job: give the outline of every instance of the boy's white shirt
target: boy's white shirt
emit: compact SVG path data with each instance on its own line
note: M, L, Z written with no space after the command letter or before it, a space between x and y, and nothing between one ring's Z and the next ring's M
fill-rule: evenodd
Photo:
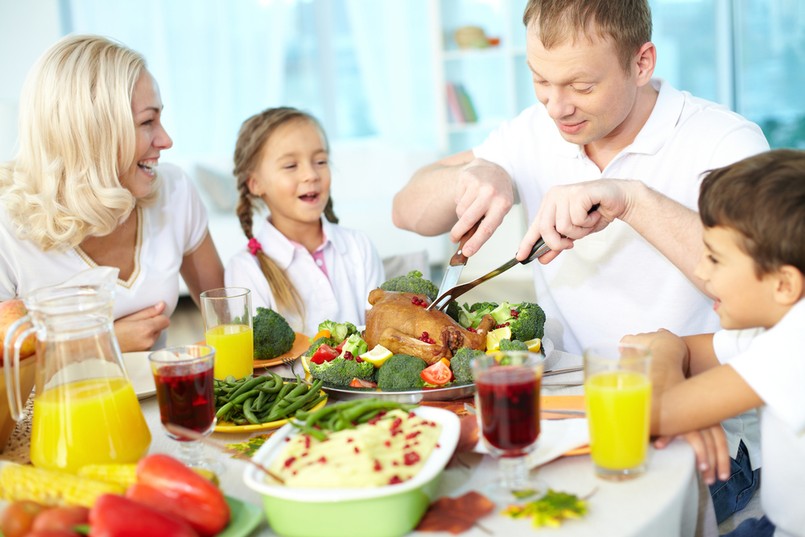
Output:
M720 361L733 367L765 403L760 409L762 468L761 504L765 513L777 528L774 536L805 536L805 510L801 499L805 496L805 300L801 300L770 330L723 330L715 334L713 342L716 354Z

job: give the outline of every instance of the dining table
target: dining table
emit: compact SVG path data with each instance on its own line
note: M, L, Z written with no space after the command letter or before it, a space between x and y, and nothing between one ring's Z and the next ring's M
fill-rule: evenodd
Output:
M572 537L593 536L709 537L719 535L710 496L696 469L693 449L679 437L663 449L650 448L646 473L631 480L609 481L596 477L589 454L567 455L560 453L540 462L532 471L546 487L586 498L588 512L582 518L567 520L557 528L533 528L529 519L512 519L501 514L502 505L461 535L473 537L528 535ZM497 461L481 449L457 453L443 473L436 497L455 497L471 491L483 491L483 487L496 479ZM262 509L261 496L244 484L243 474L248 462L206 445L207 456L215 457L225 468L219 475L220 485L225 494ZM141 407L152 434L150 453L176 453L175 442L167 436L161 424L157 399L152 396L141 399ZM577 371L542 379L542 396L581 395L583 372ZM11 450L7 449L0 457L25 463L25 450L19 436L25 434L24 422L12 434ZM578 368L582 360L580 356L554 349L553 369ZM211 436L215 443L223 445L242 442L259 433L252 432L236 433L214 432ZM275 536L264 516L248 536ZM580 426L586 428L586 419L573 417L550 425L573 427L577 432ZM452 535L446 532L414 531L410 535L419 537ZM269 369L283 376L292 376L287 366L281 365ZM539 442L549 444L552 439L544 435ZM551 445L542 445L543 451L550 451ZM547 425L543 416L543 432Z

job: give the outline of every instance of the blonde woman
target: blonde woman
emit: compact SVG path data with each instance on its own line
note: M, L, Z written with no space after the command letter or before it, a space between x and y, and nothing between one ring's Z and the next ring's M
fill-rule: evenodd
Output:
M246 287L252 290L253 307L268 307L282 314L296 331L313 336L320 322L327 320L364 325L368 294L385 280L382 263L370 239L361 232L341 227L333 211L330 190L329 144L323 130L315 117L293 108L281 107L268 109L247 119L241 127L234 155L234 168L239 194L237 213L248 242L247 248L234 256L227 265L225 275L226 285ZM269 212L256 234L253 229L253 214L263 203Z
M15 160L0 165L0 300L27 295L32 290L61 282L72 275L95 266L111 266L119 270L114 303L115 331L122 351L137 351L163 345L170 317L178 301L180 273L196 303L202 290L223 285L223 267L207 228L207 213L190 180L177 166L159 165L160 153L173 145L161 122L162 105L159 90L141 55L116 42L95 35L64 37L43 54L26 79L20 106L19 149Z

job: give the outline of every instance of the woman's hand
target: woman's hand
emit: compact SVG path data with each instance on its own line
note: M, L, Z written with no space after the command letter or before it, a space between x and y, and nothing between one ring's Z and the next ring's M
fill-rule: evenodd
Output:
M166 305L160 301L155 305L118 319L114 323L115 334L122 352L149 351L161 334L170 324L170 320L164 313Z

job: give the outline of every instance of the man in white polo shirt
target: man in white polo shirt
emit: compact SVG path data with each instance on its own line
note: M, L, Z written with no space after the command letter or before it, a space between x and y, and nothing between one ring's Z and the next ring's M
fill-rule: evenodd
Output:
M561 349L577 353L596 340L619 340L624 334L666 328L681 335L716 331L720 325L709 298L692 272L703 251L701 223L695 210L702 173L769 149L758 126L716 104L694 97L652 77L657 54L651 40L651 16L647 0L552 2L530 0L525 12L527 60L539 102L493 132L478 147L447 157L418 171L394 199L393 214L395 225L429 236L449 231L454 242L483 217L479 229L463 248L470 257L491 236L513 204L516 190L532 223L516 256L523 259L540 236L552 250L534 263L535 293L547 316L546 335ZM757 486L758 432L753 416L726 425L736 480L712 486L719 521L746 504Z

